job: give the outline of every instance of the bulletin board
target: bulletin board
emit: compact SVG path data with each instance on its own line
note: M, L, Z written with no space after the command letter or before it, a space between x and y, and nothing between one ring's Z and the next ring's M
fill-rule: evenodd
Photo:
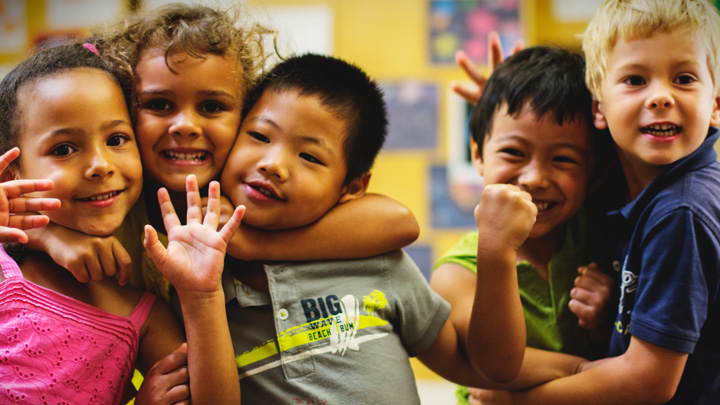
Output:
M431 0L429 4L428 46L430 58L433 64L454 64L454 55L457 50L463 50L472 60L484 64L487 60L487 37L489 32L495 31L500 34L501 41L506 47L505 51L506 55L515 42L523 36L519 16L519 0Z

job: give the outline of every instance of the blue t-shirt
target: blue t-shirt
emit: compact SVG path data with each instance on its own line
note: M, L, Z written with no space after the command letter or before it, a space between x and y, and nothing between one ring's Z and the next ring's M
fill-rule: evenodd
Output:
M668 166L667 170L647 186L640 196L619 210L608 213L608 219L617 248L613 253L614 261L619 264L621 282L619 307L608 355L615 356L623 354L628 348L631 336L670 350L690 354L677 391L670 403L704 404L716 403L720 397L720 325L718 297L720 285L720 164L713 146L718 139L718 131L713 127L704 143L692 154Z

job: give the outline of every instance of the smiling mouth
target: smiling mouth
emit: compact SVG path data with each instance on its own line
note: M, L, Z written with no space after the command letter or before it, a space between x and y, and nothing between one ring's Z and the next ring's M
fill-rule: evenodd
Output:
M163 151L162 154L168 159L178 161L188 161L201 162L205 160L208 154L208 153L204 151L187 153L183 153L171 151Z
M550 202L536 202L535 204L539 213L541 213L549 210L554 207L558 203Z
M659 125L652 125L647 127L641 128L642 132L653 136L660 137L670 137L680 133L681 127L673 125L667 124L663 124Z
M77 200L81 201L103 201L114 197L118 195L123 191L121 190L119 191L115 191L107 193L97 195L85 198L81 198Z

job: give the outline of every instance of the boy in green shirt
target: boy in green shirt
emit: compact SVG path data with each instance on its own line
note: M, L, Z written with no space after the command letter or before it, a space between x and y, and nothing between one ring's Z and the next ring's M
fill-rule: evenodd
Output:
M595 135L590 114L591 96L584 83L584 63L581 56L561 49L534 47L518 52L499 65L487 82L470 122L472 159L485 184L481 202L493 198L496 190L516 187L529 193L538 210L537 219L528 238L518 249L516 261L519 290L525 318L528 346L586 357L592 356L595 350L590 333L602 324L604 304L608 301L613 281L593 265L585 266L590 261L586 246L587 222L582 206L595 170L599 140L608 138ZM467 234L437 262L431 285L440 295L451 303L451 320L460 333L461 345L467 348L467 335L461 331L467 323L475 293L478 258L496 235L476 231ZM499 212L493 218L477 216L478 228L488 221L508 222L513 212ZM467 388L460 387L457 394L460 403L467 403Z

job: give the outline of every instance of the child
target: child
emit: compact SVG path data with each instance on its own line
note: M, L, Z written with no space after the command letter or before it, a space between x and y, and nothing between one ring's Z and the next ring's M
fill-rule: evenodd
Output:
M584 84L584 63L581 56L559 48L535 47L517 52L499 65L487 82L470 121L472 159L487 188L494 184L512 184L530 193L538 209L538 217L529 236L518 249L516 262L508 263L517 273L527 332L527 346L586 357L598 355L587 330L594 332L602 325L603 307L609 298L613 280L593 266L583 266L589 262L586 238L588 227L585 211L581 209L594 173L596 157L607 158L598 149L603 148L601 135L594 133L590 114L591 96ZM481 268L485 247L496 236L481 228L465 236L438 261L430 285L451 304L451 319L456 329L463 331L467 327L477 283L475 271ZM457 393L460 403L467 403L467 390L460 386ZM460 332L461 345L468 347L467 334ZM495 195L484 191L481 201L490 199ZM496 221L505 222L511 220L494 213ZM479 226L488 219L477 217Z
M480 349L466 356L457 346L458 334L447 319L450 307L430 289L417 268L401 250L372 258L348 261L285 263L230 262L224 278L229 322L241 379L243 399L250 402L293 403L418 403L417 392L407 356L417 356L443 376L463 383L497 386L492 380L504 381L513 379L522 360L524 329L514 272L492 271L492 292L480 287L480 310L473 313L471 336ZM220 180L231 202L247 206L246 224L263 229L285 229L309 224L337 204L345 204L362 196L368 185L372 163L386 135L385 105L375 84L362 71L342 61L327 57L308 55L290 58L276 66L249 96L241 129ZM522 211L516 223L505 224L496 232L499 243L513 244L529 232L536 209L524 192L508 196L508 208ZM553 372L523 376L524 382L535 383L574 371L578 360L570 355ZM485 298L497 300L493 311L483 312ZM506 254L504 245L496 250L499 256Z
M143 165L146 194L153 195L160 186L168 187L174 206L184 208L184 179L189 174L196 174L201 189L205 189L211 179L218 178L238 131L244 98L266 60L261 41L266 30L245 23L236 15L207 7L175 4L158 9L147 15L134 17L96 36L95 40L102 56L114 65L133 96L133 116ZM229 247L229 254L247 260L311 260L371 256L405 246L418 236L417 222L407 208L386 197L374 195L340 207L318 221L301 228L279 232L265 232L245 227L235 235ZM31 247L45 250L60 263L66 263L79 280L97 279L114 274L117 267L122 267L121 282L125 281L130 260L114 238L77 243L70 246L64 241L77 238L56 227L44 231ZM142 201L117 235L137 265L130 284L150 289L169 300L168 284L150 264L138 242L143 226L149 222L162 232L162 223L156 204L147 200L147 213ZM362 218L348 233L346 223Z
M170 224L170 251L185 249L189 255L204 256L205 262L161 263L160 269L173 281L186 272L197 273L195 287L180 282L176 284L185 316L188 344L188 372L162 373L167 366L175 370L185 357L171 354L183 341L182 332L168 308L153 295L122 287L110 279L81 284L41 253L29 251L21 254L20 268L4 256L0 310L4 345L0 371L3 383L2 402L30 400L118 403L130 399L129 382L136 360L147 379L138 396L138 403L186 400L188 373L194 402L223 403L240 399L233 361L219 361L230 357L232 348L224 316L224 303L219 282L225 245L243 212L237 212L216 239L218 192L216 184L211 190L206 230L199 231ZM57 198L61 204L57 210L45 212L50 220L74 230L100 236L109 235L119 226L142 189L140 159L121 87L90 44L71 44L42 51L17 66L0 84L0 106L2 110L0 148L3 152L19 145L24 155L3 173L3 180L15 178L47 178L54 182L54 190L39 192L36 196ZM201 247L185 246L182 238L190 232L217 251L212 257ZM212 281L217 280L215 290L198 291L198 283ZM196 218L200 209L195 198L190 206ZM157 260L163 251L155 248L151 252Z
M610 343L609 358L585 366L583 372L567 378L562 378L512 396L517 402L540 403L562 403L570 398L576 403L672 403L711 404L720 398L720 365L718 292L720 285L720 209L720 165L713 147L718 138L717 129L710 127L719 124L718 97L720 17L714 6L703 0L606 1L599 9L584 34L583 47L587 60L587 83L595 98L593 110L597 128L608 128L616 144L628 187L626 206L608 214L607 224L619 247L611 253L623 272L618 313Z

